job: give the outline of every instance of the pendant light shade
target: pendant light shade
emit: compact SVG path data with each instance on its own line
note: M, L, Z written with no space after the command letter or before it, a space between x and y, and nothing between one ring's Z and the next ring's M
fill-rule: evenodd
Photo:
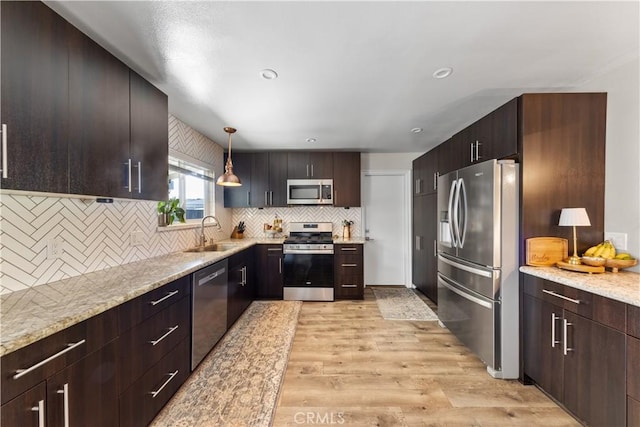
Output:
M226 127L225 126L224 131L228 133L228 155L227 160L225 166L225 170L224 174L220 175L217 180L216 184L223 186L242 186L240 179L233 173L232 154L231 140L232 134L236 132L236 128Z

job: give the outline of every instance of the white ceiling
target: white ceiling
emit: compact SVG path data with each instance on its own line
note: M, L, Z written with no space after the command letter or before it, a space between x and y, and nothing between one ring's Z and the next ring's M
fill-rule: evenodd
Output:
M223 126L237 127L233 146L240 149L307 149L358 150L372 152L423 152L515 96L527 92L579 90L580 84L639 56L639 2L578 2L477 2L448 1L396 2L286 2L78 1L46 2L47 4L169 95L169 112L222 145L227 145ZM453 67L453 75L438 81L431 76L440 67ZM266 67L278 71L279 79L266 81L258 73ZM418 126L425 130L417 135L409 130ZM316 143L305 142L308 137L318 138Z

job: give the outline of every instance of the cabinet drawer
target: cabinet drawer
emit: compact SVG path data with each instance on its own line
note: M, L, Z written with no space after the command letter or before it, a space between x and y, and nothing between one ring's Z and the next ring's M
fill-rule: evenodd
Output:
M46 387L45 382L42 382L35 387L21 394L5 404L2 405L0 412L0 417L2 424L7 426L36 427L43 425L39 422L39 412L31 409L34 408L42 408L46 412Z
M190 314L190 298L182 298L182 299L119 337L120 346L119 365L119 391L123 390L163 357L181 341L189 336Z
M134 299L120 306L120 332L123 332L138 324L173 304L186 295L189 295L191 290L190 281L190 276L185 276Z
M336 280L334 287L335 297L337 299L363 299L363 282L362 275L344 275Z
M640 307L637 306L627 305L627 334L635 337L640 339Z
M343 254L350 255L363 255L363 244L336 244L335 247L335 253L337 257Z
M593 294L592 299L592 308L593 320L595 321L624 333L626 332L626 304L622 302L614 300L598 295Z
M148 425L189 376L190 347L189 339L184 339L172 350L139 379L132 384L119 398L120 420L120 427Z
M336 272L341 271L347 274L362 274L363 268L362 262L362 258L357 256L342 256L340 257L336 257L334 261Z
M525 274L524 277L524 293L548 302L556 306L561 307L568 311L579 314L584 317L592 320L592 304L593 294L571 287L565 286L561 284Z
M1 358L1 368L2 376L1 383L2 403L4 403L82 358L91 352L97 350L117 336L117 310L113 309L93 317L6 355Z

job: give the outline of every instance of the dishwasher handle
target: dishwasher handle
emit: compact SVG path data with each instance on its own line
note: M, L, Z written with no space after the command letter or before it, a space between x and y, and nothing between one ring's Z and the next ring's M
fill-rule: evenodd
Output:
M201 286L206 284L212 280L222 275L226 272L226 268L224 267L204 277L198 279L198 286Z

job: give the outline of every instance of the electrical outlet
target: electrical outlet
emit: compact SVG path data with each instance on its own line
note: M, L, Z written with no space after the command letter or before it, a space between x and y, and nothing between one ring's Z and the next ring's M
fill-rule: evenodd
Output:
M610 240L617 250L627 250L627 233L608 232L604 232L604 240Z
M131 231L130 242L131 240L131 246L138 246L143 244L144 242L144 234L141 230Z
M47 241L47 259L57 259L61 257L64 252L64 246L63 248L64 241L59 238L54 238Z

